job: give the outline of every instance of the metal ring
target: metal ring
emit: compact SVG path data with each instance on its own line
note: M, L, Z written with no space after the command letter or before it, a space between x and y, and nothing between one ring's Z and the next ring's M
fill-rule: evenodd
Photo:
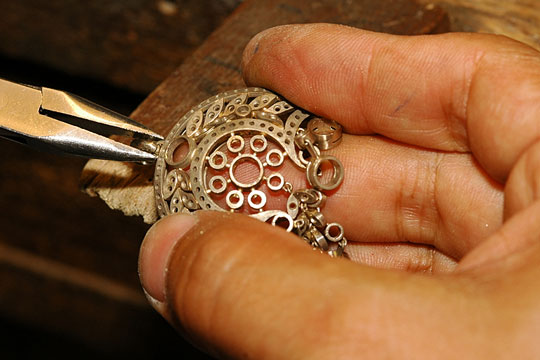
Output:
M338 242L342 240L344 235L344 230L342 226L340 224L336 223L329 223L328 225L327 223L324 233L326 238L330 241L334 242ZM334 229L337 228L338 232L338 234L336 235L332 235L333 229Z
M283 162L284 160L284 156L282 152L277 149L273 149L269 151L266 156L266 162L269 166L276 167L280 166ZM278 161L276 162L272 161L272 155L273 155L276 154L278 155Z
M227 181L223 176L217 175L211 178L208 185L211 191L216 194L219 194L225 191L227 187ZM218 182L222 183L220 187L216 187L213 183Z
M322 150L327 150L336 146L341 142L342 134L342 129L341 125L334 121L329 119L321 118L314 118L308 122L307 126L307 130L317 147Z
M242 151L244 147L244 138L238 135L232 135L227 141L227 147L230 152L234 153L238 153ZM237 147L233 147L233 142L236 142L234 141L238 141L240 145Z
M185 168L190 163L193 156L193 153L196 146L195 142L192 138L182 135L172 141L167 147L165 154L165 160L167 164L173 167L181 168ZM175 162L173 159L174 153L178 147L186 142L188 146L188 150L184 157L180 160Z
M285 183L284 178L280 173L274 173L267 177L267 186L270 190L277 191L281 190L283 187ZM272 184L272 180L273 178L277 178L279 179L279 183L276 185L274 185Z
M257 190L253 190L249 193L248 198L248 203L250 207L257 210L263 208L266 204L267 199L265 194L261 191ZM254 197L259 197L261 202L257 203L256 204L253 200Z
M272 221L272 225L275 226L277 225L277 221L280 219L285 219L287 220L289 225L288 226L286 229L287 232L289 232L293 229L294 223L294 222L291 216L287 214L283 213L282 214L278 214L273 217Z
M215 151L215 152L211 154L208 161L210 166L214 169L216 170L220 170L224 168L227 164L227 158L226 154L220 151ZM216 163L216 157L218 157L218 155L221 159L221 163Z
M308 238L312 241L312 244L317 244L317 245L320 249L324 251L328 250L329 246L327 241L325 237L320 231L313 227L312 227L308 230L309 232Z
M231 162L229 170L229 176L232 182L237 186L244 189L253 187L259 184L262 179L264 175L264 169L262 164L258 157L252 154L245 154L237 157ZM253 161L258 165L259 173L255 180L249 183L243 183L239 181L236 177L234 173L237 165L242 162L249 161L249 160Z
M230 209L238 209L243 206L244 200L244 196L242 192L238 190L232 190L227 194L226 198L226 202ZM231 199L234 197L238 198L236 202L233 202Z
M267 139L262 135L256 135L250 138L250 145L251 149L255 152L263 152L267 147ZM255 144L259 141L262 142L262 146L257 147Z
M332 156L328 155L323 155L325 156L318 157L307 165L306 173L308 181L313 187L319 190L332 190L336 188L340 185L342 181L344 176L344 172L342 163L336 158ZM333 174L331 179L326 183L321 183L319 174L320 168L323 163L327 161L331 163L333 167Z
M249 115L250 114L252 110L250 106L247 104L242 104L237 107L235 111L236 114L241 117L245 117Z

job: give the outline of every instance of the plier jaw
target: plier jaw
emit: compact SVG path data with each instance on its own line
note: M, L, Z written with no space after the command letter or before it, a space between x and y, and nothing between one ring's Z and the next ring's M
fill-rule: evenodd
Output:
M43 87L35 87L16 83L0 79L0 136L34 147L51 151L92 158L123 161L132 161L144 163L155 162L157 154L107 138L111 135L118 135L127 136L136 140L132 144L144 144L146 149L150 148L147 143L156 143L163 140L162 136L126 117L75 95L66 92Z

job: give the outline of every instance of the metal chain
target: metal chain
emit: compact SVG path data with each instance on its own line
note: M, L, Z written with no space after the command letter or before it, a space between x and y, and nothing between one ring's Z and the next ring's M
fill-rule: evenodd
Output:
M314 248L327 253L333 257L342 256L347 243L342 226L336 222L328 224L321 210L327 196L320 190L331 190L338 186L343 179L343 166L337 158L327 155L321 155L320 148L327 149L332 147L341 140L341 128L330 124L327 120L323 125L322 118L319 126L325 125L332 128L321 136L317 136L312 126L306 131L299 131L295 139L296 144L301 150L309 152L309 157L306 161L307 175L309 183L315 188L309 189L304 189L293 192L288 202L288 212L294 220L294 231ZM325 162L329 162L333 167L333 174L330 180L325 183L321 181L322 175L321 165ZM315 130L320 129L318 126Z

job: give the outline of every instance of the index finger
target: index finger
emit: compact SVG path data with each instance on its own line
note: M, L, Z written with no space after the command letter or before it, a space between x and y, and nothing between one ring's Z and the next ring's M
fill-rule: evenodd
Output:
M247 83L272 89L308 111L340 122L350 134L380 134L401 142L444 151L471 151L490 175L500 181L504 181L519 155L540 136L540 128L537 124L540 116L540 57L538 52L525 45L500 36L472 34L450 34L408 37L374 33L348 27L328 24L287 25L267 30L254 38L244 52L244 76Z

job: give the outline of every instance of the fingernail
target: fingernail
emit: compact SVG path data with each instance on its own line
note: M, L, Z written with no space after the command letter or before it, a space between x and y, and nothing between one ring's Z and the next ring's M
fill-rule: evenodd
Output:
M260 44L263 39L270 34L275 31L276 28L270 28L256 34L249 42L246 46L243 53L242 62L242 67L247 66L254 56L259 50Z
M193 227L197 220L194 215L172 215L164 218L152 226L146 235L142 244L139 257L139 274L142 285L147 294L155 300L161 302L165 301L165 286L169 260L174 248L179 241L188 230Z
M252 38L246 46L243 52L242 61L242 66L243 68L247 66L255 54L258 52L259 48L259 44L260 36L262 34L259 34Z
M242 60L242 68L246 68L253 58L259 51L262 46L265 46L262 41L268 38L272 39L268 42L274 44L280 41L294 30L302 26L302 25L290 24L288 25L282 25L266 29L260 32L253 37L246 46L243 53Z

